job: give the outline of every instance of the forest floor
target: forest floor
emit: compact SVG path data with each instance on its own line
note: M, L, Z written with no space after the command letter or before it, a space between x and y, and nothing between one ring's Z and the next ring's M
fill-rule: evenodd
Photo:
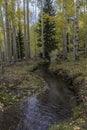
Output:
M4 73L2 74L0 74L0 110L3 110L3 108L8 107L8 106L20 101L21 99L30 97L43 90L41 89L44 88L45 84L45 82L42 77L38 74L34 72L34 71L38 69L38 62L34 61L30 61L27 65L26 62L18 62L12 65L10 65L4 68ZM72 84L72 86L79 94L84 101L85 112L86 111L87 113L87 59L82 57L77 61L72 60L73 58L72 54L68 56L68 60L64 61L62 59L58 59L56 62L52 62L49 67L49 71L56 74L61 76L70 84ZM73 130L86 130L87 120L86 120L82 117L78 118L79 114L80 112L81 114L81 108L80 106L76 108L75 107L74 114L75 122L73 119L71 123L65 124L59 124L52 126L51 130ZM70 89L72 89L71 87Z
M87 58L81 57L80 58L78 61L76 61L73 59L73 55L71 54L70 53L67 60L57 59L57 61L56 62L52 62L49 68L50 72L54 73L59 76L62 76L63 79L66 80L67 83L72 84L71 88L68 89L74 90L75 93L77 93L77 99L81 98L82 103L78 107L77 105L77 109L76 107L74 113L74 118L72 118L76 120L73 121L69 123L71 124L59 124L55 125L50 129L52 130L56 129L57 130L85 130L87 129ZM82 105L82 109L81 106L81 105Z
M86 100L87 98L87 59L82 57L77 61L73 60L73 56L71 55L69 55L68 60L61 60L61 59L56 62L52 62L49 69L51 72L55 72L57 74L62 76L68 80L68 82L72 82L73 88L74 86L76 90L80 90L80 93L84 95Z
M4 68L4 73L2 74L0 74L0 109L3 110L3 108L8 107L8 106L13 104L19 101L24 98L29 97L30 97L34 94L40 91L44 85L45 83L43 79L38 75L33 72L37 67L37 63L35 63L31 61L27 64L24 62L20 62L14 63L14 64Z

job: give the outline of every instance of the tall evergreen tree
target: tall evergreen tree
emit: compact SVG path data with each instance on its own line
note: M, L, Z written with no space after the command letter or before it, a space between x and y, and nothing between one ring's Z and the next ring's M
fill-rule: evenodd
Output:
M55 16L55 10L53 4L53 0L44 0L43 5L43 19L44 17L43 23L44 21L43 28L43 34L44 38L43 36L44 43L44 47L45 57L48 58L49 58L49 54L55 49L56 49L57 45L57 41L55 37L56 33L55 25L56 27L54 18ZM42 42L41 41L41 20L39 20L39 25L38 23L39 27L39 31L38 29L39 34L38 43Z
M17 42L17 55L18 59L23 59L25 57L25 53L24 42L24 37L22 33L22 30L20 28L19 30L16 38Z

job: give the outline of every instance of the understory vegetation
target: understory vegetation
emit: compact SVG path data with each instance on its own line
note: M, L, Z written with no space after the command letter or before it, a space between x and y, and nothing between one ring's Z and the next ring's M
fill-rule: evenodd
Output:
M73 112L73 116L70 122L66 123L64 122L53 125L50 129L51 130L86 130L87 128L87 65L86 67L87 63L87 59L82 56L81 57L78 61L72 60L70 59L73 59L72 53L68 55L68 59L65 61L66 60L61 60L61 58L56 59L56 61L52 62L50 66L49 65L49 69L52 73L56 73L55 74L62 77L67 83L72 84L71 88L68 88L72 91L74 90L78 96L76 100L79 100L77 99L81 98L80 101L81 101L79 106L78 104L77 107L74 108ZM73 104L73 99L72 102Z
M0 109L4 110L3 109L3 108L16 103L22 99L25 98L31 97L32 95L37 93L38 92L44 87L45 83L43 79L44 78L42 78L37 74L39 73L33 73L33 71L37 68L37 64L33 63L35 64L30 63L26 65L26 63L24 62L20 63L19 61L18 63L16 63L10 66L5 68L5 71L3 75L0 75Z
M86 130L87 128L87 87L87 0L0 0L0 111L2 111L9 106L15 104L23 99L29 98L34 95L42 91L46 83L43 78L41 72L36 70L40 70L40 66L45 64L49 64L49 68L46 68L51 72L49 73L55 74L58 79L58 75L69 84L72 85L68 89L74 92L75 100L78 102L76 107L73 110L73 117L69 121L65 120L64 122L60 122L51 126L49 130Z

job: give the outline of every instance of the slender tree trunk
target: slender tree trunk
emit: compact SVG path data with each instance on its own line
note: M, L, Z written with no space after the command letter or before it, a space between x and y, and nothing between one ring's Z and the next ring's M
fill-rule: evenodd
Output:
M70 40L70 36L68 32L67 34L67 53L69 53L70 49L69 50Z
M20 44L19 35L18 37L18 44L19 48L17 48L18 50L17 54L18 52L17 57L19 59L21 59L21 54L20 49L21 51ZM21 29L21 23L20 12L19 12L18 25L18 35ZM21 0L17 1L17 10L20 10L20 1Z
M23 4L24 16L24 40L25 52L25 56L27 59L27 45L26 32L26 2L27 1L23 0Z
M87 57L87 31L84 33L86 33L85 38L85 57ZM86 6L87 2L83 0L84 13L85 16L86 13ZM84 18L84 24L87 25L87 21L85 17ZM86 26L85 27L86 29Z
M35 1L33 0L34 5L33 6L33 13L35 16L33 20L33 32L34 44L34 55L35 59L37 54L35 53L37 53L36 44L37 43L36 38L35 27L36 21L37 15L36 17L37 13L37 6L36 8L37 4L37 1Z
M6 28L6 34L7 48L7 62L11 61L10 60L10 34L9 25L8 12L8 2L10 1L6 0L5 1L5 14Z
M0 50L1 52L1 58L0 56L1 62L1 74L5 73L4 72L4 62L3 64L4 60L4 55L3 51Z
M6 60L6 53L7 55L6 51L7 53L6 45L6 41L5 28L5 24L3 19L4 19L2 8L0 7L1 20L2 26L3 38L4 42L3 47L4 45L4 55L5 55L4 59Z
M9 47L10 53L10 60L12 60L12 46L13 42L12 39L13 41L12 32L12 24L9 20L9 31L10 41L9 45L10 43L10 49Z
M29 59L30 57L30 32L29 21L30 23L29 18L29 0L27 0L27 57L25 58Z
M37 13L37 9L36 8L37 2L35 2L34 9L35 18L34 23L34 33L35 45L35 59L36 57L36 38L35 27L36 17Z
M16 61L17 59L17 50L16 37L16 29L14 25L13 27L13 56Z
M42 57L45 58L45 51L44 38L44 34L43 36L44 32L44 25L43 12L43 0L41 0L41 35L42 47Z
M79 4L79 0L76 0L76 11L74 25L74 58L75 60L79 58L78 50L79 46L79 22L78 24L79 11L80 5Z
M65 0L63 1L63 5L64 17L64 24L63 37L64 42L63 47L63 55L64 59L67 59L67 22L66 24L67 20L66 5L66 1Z
M16 33L15 20L14 22L15 16L15 1L13 1L12 5L13 15L12 24L13 36L13 59L17 60L17 50L16 37Z

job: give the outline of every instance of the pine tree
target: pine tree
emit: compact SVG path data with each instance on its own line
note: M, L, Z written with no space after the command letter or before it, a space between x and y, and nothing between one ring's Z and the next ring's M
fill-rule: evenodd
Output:
M55 25L56 27L54 19L55 15L55 10L53 4L53 0L44 0L43 5L43 16L44 20L42 21L44 22L43 26L44 24L43 29L43 33L44 39L43 37L44 43L44 48L45 54L45 58L48 58L49 60L49 55L55 48L56 50L57 45L57 41L55 37L56 33ZM38 43L41 43L41 19L39 19L39 23L38 24L39 28L38 32L39 34ZM40 44L39 45L40 47Z
M20 28L19 30L16 38L17 42L17 55L18 59L23 59L25 56L24 41L24 37L22 33L22 30Z

